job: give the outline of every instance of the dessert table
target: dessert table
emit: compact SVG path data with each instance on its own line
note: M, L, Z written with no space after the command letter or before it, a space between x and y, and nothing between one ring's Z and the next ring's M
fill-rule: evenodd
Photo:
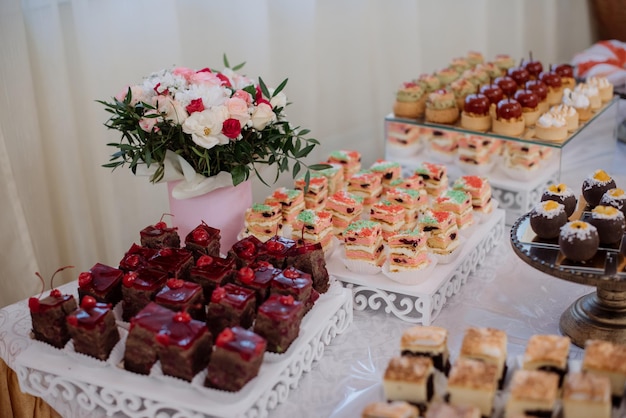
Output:
M594 288L558 279L534 269L517 257L511 247L508 228L500 242L487 256L481 267L469 277L462 292L450 298L432 324L449 329L449 346L453 361L459 350L464 330L470 326L501 328L507 332L509 364L521 355L530 336L537 333L558 334L560 316L574 300L591 292ZM354 312L353 322L347 330L339 335L326 347L322 358L313 365L311 371L304 373L285 401L269 412L271 418L293 417L358 417L366 403L383 399L382 376L389 359L398 353L400 337L403 331L413 325L383 311L366 310ZM579 188L585 176L597 168L603 168L615 178L618 187L626 188L626 143L615 141L613 126L597 126L590 139L569 146L564 150L560 180L574 189ZM31 342L25 337L31 327L26 300L0 309L0 357L10 368L14 368L18 357ZM58 394L44 399L63 416L99 416L93 412L84 412ZM572 346L569 360L576 361L582 358L582 349ZM4 404L3 392L6 379L3 375L0 379L0 399ZM31 415L49 416L49 410ZM624 102L619 105L625 110Z

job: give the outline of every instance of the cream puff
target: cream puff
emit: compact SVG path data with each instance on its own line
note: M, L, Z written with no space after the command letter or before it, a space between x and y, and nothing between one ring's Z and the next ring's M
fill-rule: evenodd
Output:
M484 60L483 54L479 52L475 51L469 51L466 58L469 63L471 66L473 68L480 64L483 64Z
M446 89L440 89L429 94L426 101L425 117L427 122L447 124L454 124L459 116L459 111L454 94Z
M422 88L414 82L405 82L398 90L396 94L396 99L393 108L394 115L397 117L406 118L411 118L415 119L423 116L425 111L425 102L426 97Z
M459 78L460 74L459 72L452 68L445 68L438 71L434 75L440 80L441 86L445 88L448 85L454 81Z
M507 73L508 69L513 67L516 65L515 61L510 55L506 54L499 54L495 56L494 63L500 70L501 71L501 75L505 75Z
M430 74L421 74L416 81L422 88L426 94L430 93L440 88L441 88L441 83L438 77L434 75Z

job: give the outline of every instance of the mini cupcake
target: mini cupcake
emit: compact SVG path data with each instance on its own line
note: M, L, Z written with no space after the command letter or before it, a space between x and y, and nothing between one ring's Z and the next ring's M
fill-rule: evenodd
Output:
M509 68L515 67L516 63L515 61L510 55L506 54L499 54L495 56L494 63L500 70L502 74L506 74Z
M441 86L445 87L454 81L459 78L460 74L459 72L452 68L445 68L438 71L434 75L439 79Z
M572 215L576 208L577 204L577 200L575 195L573 191L563 183L558 184L553 184L547 187L543 193L541 197L541 201L552 200L564 205L565 212L568 217Z
M605 192L601 199L599 204L601 205L614 207L621 211L626 217L626 193L623 189L619 188L614 188Z
M513 136L519 136L524 132L525 126L525 121L523 117L523 110L521 105L515 99L503 99L496 105L496 116L492 122L492 129L494 133L502 135Z
M494 79L502 75L502 71L495 63L491 62L486 62L488 63L480 64L475 68L480 69L486 71L490 79Z
M579 121L583 122L588 120L592 117L592 112L589 98L585 95L581 93L566 88L563 92L562 103L569 106L573 107L577 112L579 117Z
M559 236L559 247L564 256L570 260L577 262L584 262L590 260L597 252L599 245L599 236L596 227L584 221L574 221L566 223L561 229Z
M449 67L453 69L458 73L460 74L467 70L471 69L473 67L472 66L466 58L460 57L458 58L454 58L450 63Z
M546 85L540 80L536 79L537 80L531 80L527 81L525 85L525 89L533 91L537 95L539 99L539 110L541 114L542 114L548 111L549 105L547 99L548 89Z
M562 141L567 138L567 125L564 117L550 113L544 113L537 121L535 127L535 136L540 139L548 141Z
M489 75L486 71L482 69L477 67L478 68L469 69L462 73L461 78L469 80L471 82L475 85L477 89L486 84L490 84L490 79Z
M418 118L423 116L425 111L425 95L423 90L419 85L414 82L405 82L397 92L396 95L396 99L393 108L394 115L403 118Z
M585 82L588 84L597 87L602 102L604 103L608 102L613 98L614 88L613 84L605 77L599 76L595 77L591 77Z
M456 100L457 106L459 110L463 110L464 106L465 99L468 95L473 94L477 92L477 87L472 82L467 79L460 78L456 80L450 84L450 89L454 95Z
M425 114L426 121L434 123L451 124L455 123L459 116L459 111L454 94L446 89L440 89L429 94L427 98Z
M425 92L427 94L437 90L441 87L441 83L438 77L434 75L430 74L421 74L416 81L422 88Z
M567 223L568 219L565 210L565 206L553 200L538 202L530 213L530 225L532 229L539 238L546 239L558 238L561 227Z
M562 116L565 120L568 132L573 132L578 128L579 124L579 118L578 113L574 107L563 104L559 104L561 105L552 106L549 111L552 115L558 115Z
M598 205L605 192L616 187L616 184L613 178L603 170L599 169L584 180L582 186L582 194L589 206L592 208Z
M619 243L622 239L626 225L624 214L616 208L609 206L598 205L592 210L591 215L590 224L596 227L599 237L600 243L607 244L612 244Z

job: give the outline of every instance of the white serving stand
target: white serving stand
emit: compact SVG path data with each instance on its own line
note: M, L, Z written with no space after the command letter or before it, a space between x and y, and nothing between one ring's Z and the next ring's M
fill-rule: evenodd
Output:
M481 265L489 251L499 243L505 231L505 211L497 208L484 222L476 226L460 248L456 259L448 264L436 264L430 278L421 284L407 285L392 281L381 272L373 275L358 274L351 271L344 264L341 248L333 254L326 264L329 272L343 282L352 292L355 310L363 311L369 308L376 311L383 310L407 322L425 325L430 325L441 311L448 299L460 292L468 277L472 273Z
M46 400L57 408L63 405L77 405L78 409L59 412L65 416L77 416L180 417L267 417L270 411L287 399L291 390L296 388L303 373L310 371L315 363L322 358L326 346L330 344L336 336L346 331L353 319L353 305L350 291L333 278L333 282L328 292L322 295L303 320L299 336L284 355L267 355L256 378L247 383L239 392L231 393L203 387L205 370L188 382L155 373L156 364L148 377L126 371L114 361L101 362L74 352L66 346L62 351L29 338L28 347L17 356L15 363L20 386L23 391ZM124 336L126 331L122 327L119 332ZM30 322L25 311L25 320ZM57 402L60 398L65 402Z

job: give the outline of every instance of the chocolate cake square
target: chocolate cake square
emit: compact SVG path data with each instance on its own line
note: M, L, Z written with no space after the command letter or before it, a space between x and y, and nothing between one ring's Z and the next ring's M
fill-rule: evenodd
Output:
M165 286L155 295L155 302L160 305L176 312L181 311L188 312L192 319L202 321L206 321L206 306L202 287L198 284L193 282L185 281L178 279L168 279Z
M122 280L124 274L122 270L109 266L97 262L90 270L79 274L78 281L78 290L79 300L82 300L84 296L88 295L93 297L97 301L106 304L116 305L122 298Z
M201 369L207 365L211 354L211 336L203 322L194 320L185 312L174 312L155 303L151 302L135 316L131 319L130 328L126 343L124 357L124 368L129 371L141 374L147 375L156 361L161 360L162 373L190 381Z
M119 264L119 269L125 272L137 270L138 268L147 266L151 257L156 253L155 249L144 247L135 243L133 243L122 259Z
M248 267L244 267L239 269L234 277L234 283L241 286L251 289L255 291L257 307L266 300L269 295L269 291L271 282L274 277L279 274L282 270L276 268L266 261L259 261L252 264Z
M329 274L326 267L326 262L321 243L316 243L310 244L306 243L291 248L286 261L286 266L292 266L297 269L310 274L313 281L313 288L320 293L325 293L328 289L330 285L330 281Z
M62 348L66 345L70 338L66 320L67 315L74 311L77 307L76 301L73 295L64 295L57 289L53 289L50 293L48 297L41 299L35 297L31 297L28 302L31 318L33 335L35 339L49 344L57 348Z
M87 295L82 298L80 307L67 317L68 330L73 342L74 349L76 352L91 356L103 361L107 360L112 350L120 339L119 333L114 315L111 309L111 304L98 302L94 297Z
M208 365L208 372L205 381L205 386L222 390L234 392L238 391L257 375L261 366L266 348L266 340L254 332L238 327L226 328L217 336L213 354Z
M303 316L304 304L295 300L292 295L282 295L274 294L259 306L254 326L254 332L264 337L267 341L267 351L278 353L286 352L289 347L299 334L301 321Z
M275 235L261 245L258 253L257 260L268 262L277 268L282 268L286 267L286 261L291 249L297 245L296 241L282 236Z
M209 226L203 222L188 233L185 239L185 248L193 253L194 260L197 261L200 256L205 255L216 257L220 257L220 241L221 239L220 230Z
M253 235L250 235L233 244L232 248L229 250L228 255L234 257L237 269L247 266L255 261L258 255L263 242Z
M210 256L202 256L196 261L195 266L192 266L189 271L189 280L202 286L204 293L205 301L210 301L212 292L215 288L226 284L232 282L233 278L236 273L235 266L235 257L229 254L227 258L214 257Z
M292 295L298 301L305 303L309 300L312 289L312 279L310 275L293 267L287 267L279 274L275 276L270 285L270 294Z
M123 302L122 307L122 320L128 321L152 301L153 301L156 295L165 285L168 278L167 273L160 269L148 267L144 267L132 272L126 273L123 280L122 293Z
M149 225L140 231L140 242L142 246L154 249L171 248L180 248L180 237L178 234L176 227L167 227L165 222L160 221L154 225Z
M150 266L159 268L167 272L170 277L178 279L187 280L189 276L189 270L194 263L193 256L191 252L185 249L175 248L164 248L159 250L150 258L149 262Z
M214 289L207 310L207 325L213 336L218 335L224 328L236 326L240 326L247 329L251 327L256 315L256 298L254 290L230 283Z

